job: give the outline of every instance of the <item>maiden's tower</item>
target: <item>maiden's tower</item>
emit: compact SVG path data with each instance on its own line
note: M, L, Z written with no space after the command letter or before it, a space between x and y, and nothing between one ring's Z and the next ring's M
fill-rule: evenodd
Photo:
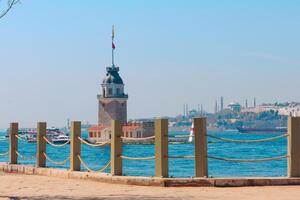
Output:
M92 126L89 130L89 140L92 142L100 142L109 140L111 137L111 133L110 126L112 120L116 120L122 123L123 127L123 134L125 137L138 138L153 136L154 134L154 122L141 122L139 121L127 122L127 104L128 96L124 90L124 83L119 73L119 67L115 65L114 60L114 55L115 47L114 40L115 34L113 28L112 35L112 63L110 67L106 67L106 75L101 84L101 94L97 95L98 105L98 125Z

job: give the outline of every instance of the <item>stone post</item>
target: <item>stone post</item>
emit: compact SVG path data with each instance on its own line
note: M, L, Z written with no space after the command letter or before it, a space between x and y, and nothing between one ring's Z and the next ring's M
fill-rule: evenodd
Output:
M288 177L300 177L300 117L289 117L288 122L288 156L289 154L288 161Z
M16 136L18 135L18 123L11 123L10 125L9 142L9 163L12 164L17 164L18 162L18 157L16 151L18 151L18 140Z
M168 177L168 120L166 119L157 119L155 122L155 176L158 177Z
M46 142L44 138L45 136L46 138L46 122L38 122L37 125L37 141L36 164L37 167L45 167L46 165L46 160L44 154L45 152L46 154Z
M119 121L113 120L111 124L111 174L113 175L117 175L121 176L122 174L122 158L120 157L122 154L122 142L121 138L122 134L122 126L120 122Z
M194 133L195 157L195 176L198 177L208 177L208 171L207 152L207 137L206 118L195 118L193 122L194 124Z
M80 161L78 157L79 156L81 155L81 143L78 137L81 137L81 122L79 121L73 121L71 124L71 130L70 155L70 170L73 171L80 171L81 165Z

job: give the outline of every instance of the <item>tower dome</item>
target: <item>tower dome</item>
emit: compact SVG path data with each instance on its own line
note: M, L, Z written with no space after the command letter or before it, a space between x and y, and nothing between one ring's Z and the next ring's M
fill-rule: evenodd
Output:
M103 80L102 84L122 84L122 85L124 84L123 81L118 72L119 70L119 68L114 66L114 65L111 67L107 67L107 72L106 76Z

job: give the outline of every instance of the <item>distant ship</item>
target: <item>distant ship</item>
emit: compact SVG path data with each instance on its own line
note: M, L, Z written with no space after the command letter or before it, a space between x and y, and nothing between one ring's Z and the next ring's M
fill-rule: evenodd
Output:
M237 127L237 129L240 133L244 133L259 134L286 134L287 132L287 127L282 127L266 128L262 128L256 127L252 128L248 127Z

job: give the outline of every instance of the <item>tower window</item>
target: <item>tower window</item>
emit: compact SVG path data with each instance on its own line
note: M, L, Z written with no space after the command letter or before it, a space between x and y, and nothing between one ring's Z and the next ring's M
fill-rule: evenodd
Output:
M120 95L120 88L117 88L116 93L117 91L117 95Z
M108 90L108 94L111 95L112 95L112 88L109 88Z

